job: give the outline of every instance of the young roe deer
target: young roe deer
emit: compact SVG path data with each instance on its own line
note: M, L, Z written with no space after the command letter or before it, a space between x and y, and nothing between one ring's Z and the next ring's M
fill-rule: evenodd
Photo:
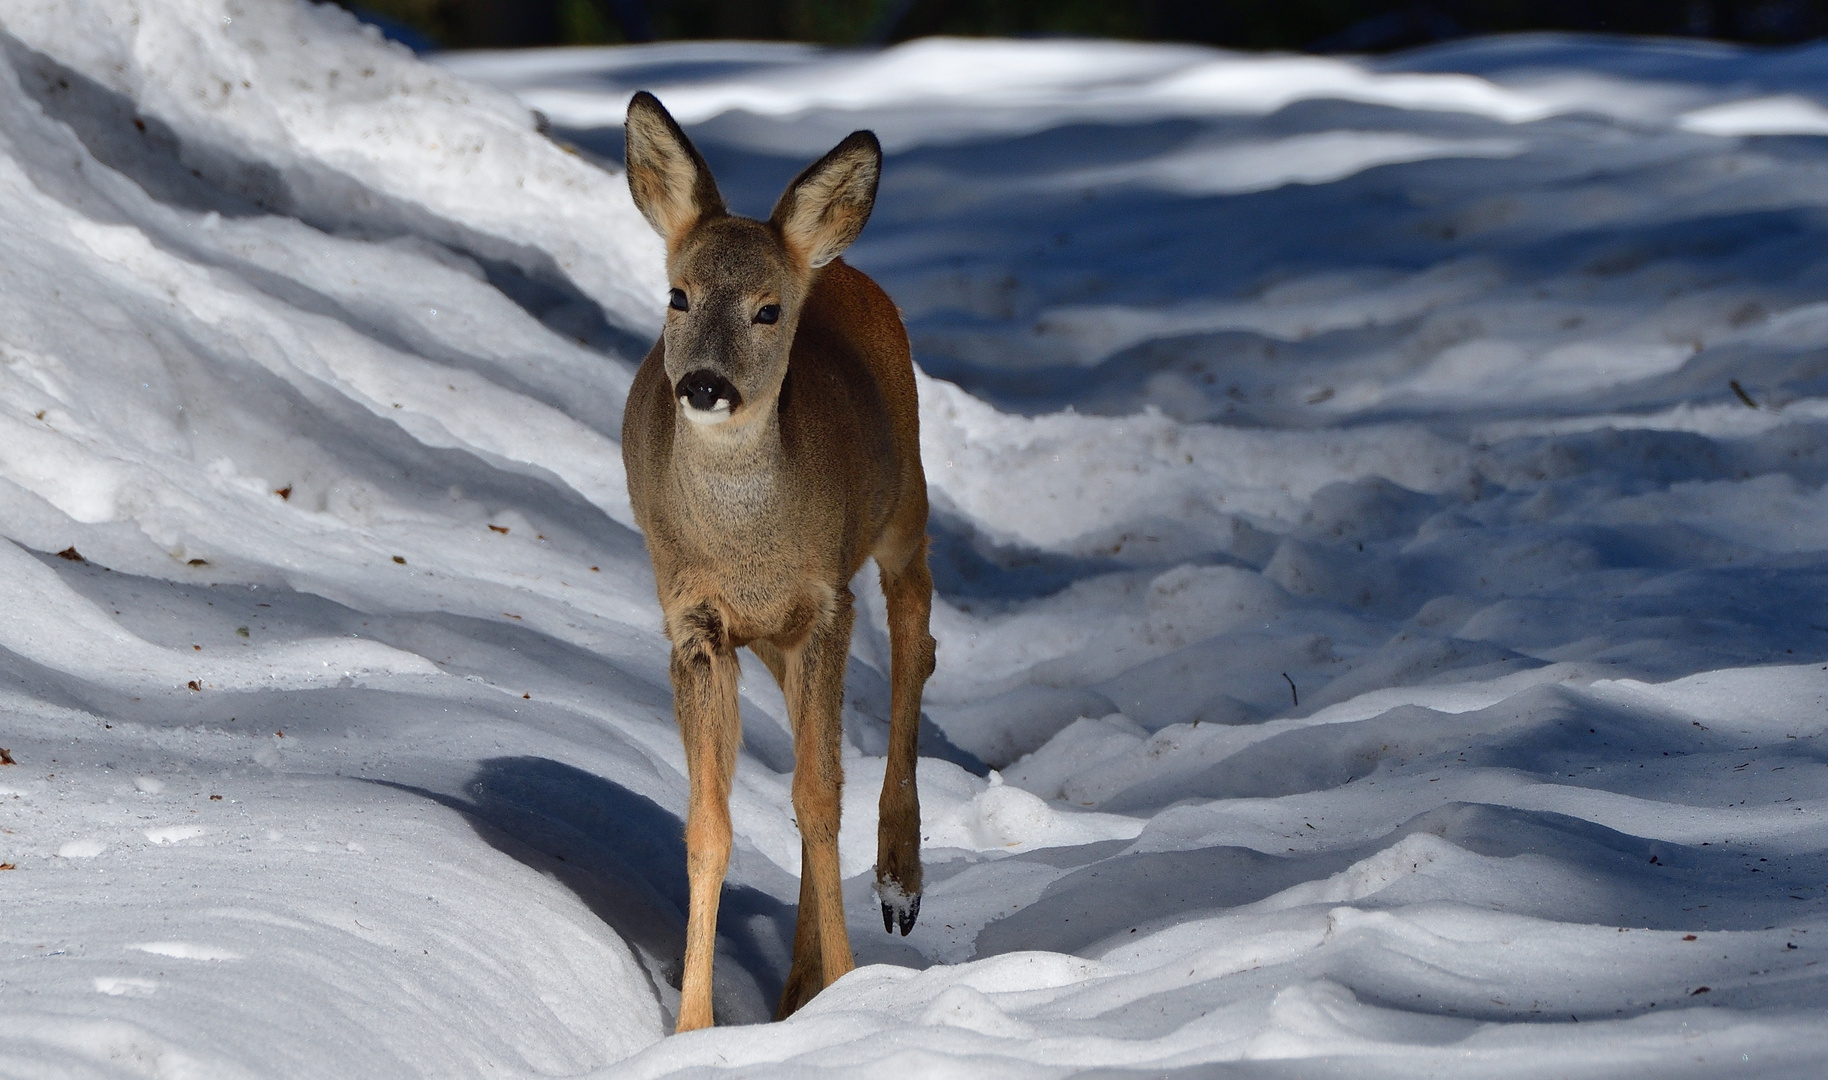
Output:
M671 300L663 333L634 378L623 420L622 446L634 514L646 537L671 650L670 676L691 784L686 829L690 903L678 1031L710 1026L716 913L731 846L729 795L740 738L737 647L747 645L779 681L788 705L796 758L791 798L802 838L802 879L792 963L776 1016L783 1019L854 966L844 915L839 865L841 702L854 614L849 583L869 556L878 564L891 637L891 734L879 819L877 881L885 927L913 928L921 894L916 756L922 687L934 668L926 529L929 502L919 453L916 390L908 340L895 305L871 279L839 260L870 216L881 166L880 144L870 132L855 132L790 183L766 222L729 215L703 158L655 97L642 91L631 100L625 125L627 176L636 205L665 241Z

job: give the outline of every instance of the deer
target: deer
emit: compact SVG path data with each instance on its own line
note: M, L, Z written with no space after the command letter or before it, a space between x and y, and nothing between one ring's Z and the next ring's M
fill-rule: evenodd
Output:
M677 1033L711 1026L716 917L732 844L729 799L740 740L737 649L746 646L778 682L787 704L794 751L791 803L802 841L801 881L792 959L775 1018L783 1020L855 966L844 912L838 846L843 776L841 709L856 602L849 585L868 558L877 564L890 634L890 736L879 813L876 887L886 931L907 935L918 918L922 877L916 768L922 692L935 667L927 531L928 497L919 450L917 391L909 342L897 307L874 281L840 259L871 215L882 166L882 148L872 132L855 131L789 183L766 222L730 214L702 156L658 99L643 90L629 104L625 125L626 175L634 203L664 242L669 290L663 330L631 383L620 438L634 517L646 540L670 651L669 676L690 786L685 823L689 903Z

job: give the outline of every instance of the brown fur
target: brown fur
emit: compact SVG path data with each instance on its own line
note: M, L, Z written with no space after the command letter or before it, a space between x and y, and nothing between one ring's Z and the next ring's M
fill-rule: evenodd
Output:
M691 791L686 824L690 905L678 1031L711 1025L711 972L718 898L730 851L729 793L739 739L736 648L748 645L780 682L789 708L796 753L792 798L803 841L802 886L792 965L778 1011L783 1018L854 966L844 917L837 849L842 778L840 709L853 617L850 581L868 557L876 560L888 606L892 659L891 743L880 807L878 882L886 895L920 896L919 813L915 768L921 690L933 667L926 529L928 506L919 452L916 391L907 337L893 303L872 280L836 258L867 222L881 162L874 136L857 132L794 180L767 223L728 216L701 157L651 94L631 101L628 124L629 180L638 206L667 242L669 283L688 300L688 310L669 309L666 329L636 376L625 411L622 442L631 500L649 548L669 640L676 716L685 746ZM724 381L728 417L710 425L691 422L681 393L688 377L707 371ZM757 312L779 306L778 321L765 325Z

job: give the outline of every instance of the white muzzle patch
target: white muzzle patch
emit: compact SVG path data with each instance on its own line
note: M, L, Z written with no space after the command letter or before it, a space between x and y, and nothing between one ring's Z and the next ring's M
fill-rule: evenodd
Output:
M684 396L678 398L683 413L687 419L695 424L703 426L712 426L725 422L731 415L731 407L728 399L718 398L709 410L694 408Z

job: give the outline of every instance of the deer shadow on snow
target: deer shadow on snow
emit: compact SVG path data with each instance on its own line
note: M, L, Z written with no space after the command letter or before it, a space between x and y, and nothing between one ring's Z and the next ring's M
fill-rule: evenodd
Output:
M546 758L525 756L484 759L459 796L382 780L370 781L427 798L458 812L489 845L565 886L627 944L647 976L670 1028L678 1005L688 898L683 820L648 798L592 773ZM762 861L740 847L733 852L731 879L724 886L718 920L718 961L712 998L720 1023L756 1023L770 1020L785 981L794 933L795 907L758 888L733 880Z

